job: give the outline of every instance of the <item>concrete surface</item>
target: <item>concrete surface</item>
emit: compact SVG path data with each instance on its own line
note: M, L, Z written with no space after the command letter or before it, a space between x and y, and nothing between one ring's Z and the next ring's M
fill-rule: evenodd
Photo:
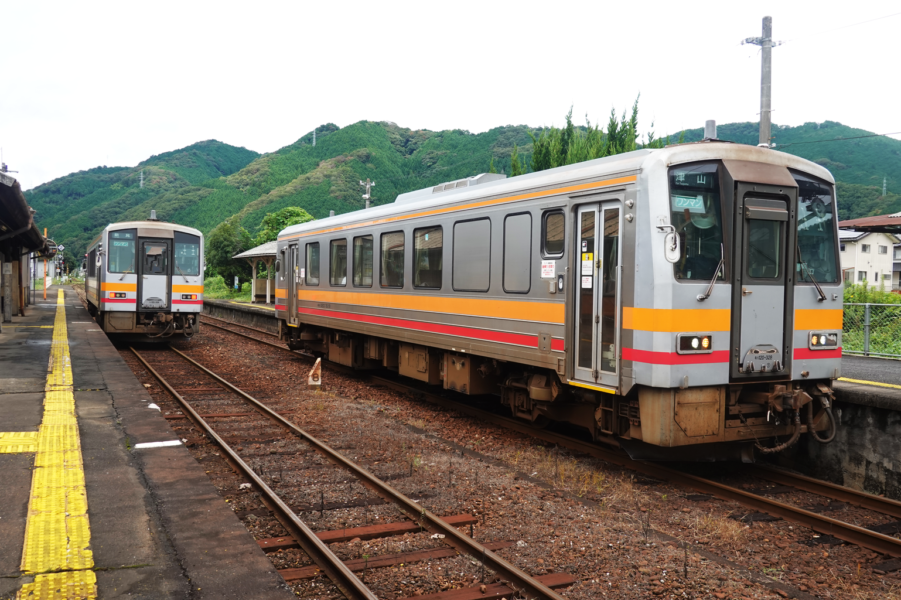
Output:
M66 287L66 311L78 420L84 464L92 547L100 598L294 598L263 552L218 493L198 464L184 446L133 450L135 443L177 439L159 411L148 408L150 397L70 289ZM42 418L43 382L46 376L52 329L5 327L0 337L0 431L36 431ZM0 454L0 577L0 599L11 598L30 578L19 572L34 454ZM53 325L58 288L50 288L47 300L29 308L25 317L15 317L13 325Z

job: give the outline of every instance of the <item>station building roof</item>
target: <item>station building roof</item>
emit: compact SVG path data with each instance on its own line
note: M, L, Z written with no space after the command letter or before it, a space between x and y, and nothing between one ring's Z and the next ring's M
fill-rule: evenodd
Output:
M17 180L6 173L0 172L0 251L7 253L16 253L39 252L46 254L55 253L55 246L52 247L40 232L34 221L34 210L29 207Z
M882 232L888 233L901 234L901 212L897 213L867 217L842 221L839 222L839 227L859 231Z
M253 259L255 258L262 259L276 256L277 250L277 241L271 241L233 256L232 259Z

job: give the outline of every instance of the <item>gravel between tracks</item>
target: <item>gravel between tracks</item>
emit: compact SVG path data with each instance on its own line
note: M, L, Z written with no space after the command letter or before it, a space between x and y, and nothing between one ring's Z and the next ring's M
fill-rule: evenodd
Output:
M191 341L172 345L278 410L289 410L287 418L362 464L439 515L470 513L479 517L473 533L478 541L511 541L515 545L497 552L529 573L570 572L577 584L559 593L569 598L776 598L782 596L837 598L901 598L899 572L881 574L871 568L883 558L855 546L822 544L823 537L785 521L742 523L733 518L750 512L732 503L702 499L683 489L642 478L601 461L549 447L532 438L469 418L327 369L320 392L305 389L310 362L209 327ZM324 499L326 511L310 510L299 515L316 531L404 520L398 509L387 505L332 509L328 505L375 498L345 472L329 466L301 442L287 442L278 450L249 442L235 445L291 504L315 508ZM463 555L458 557L366 571L364 579L380 598L396 598L436 592L477 582L483 575L479 562ZM286 535L252 491L240 488L243 479L233 473L214 446L190 432L188 421L171 421L218 488L257 539ZM400 537L332 544L333 551L346 560L414 550L447 547L424 532ZM125 349L122 355L166 413L180 412L175 403ZM308 598L340 597L326 578L291 584L298 596ZM284 550L269 555L278 569L310 564L301 550ZM835 517L864 525L890 521L856 509L838 507ZM808 507L824 500L801 492L779 495L781 500ZM461 446L494 460L488 461L459 453ZM763 581L787 583L780 591ZM228 435L244 435L238 423ZM250 433L265 439L261 430Z

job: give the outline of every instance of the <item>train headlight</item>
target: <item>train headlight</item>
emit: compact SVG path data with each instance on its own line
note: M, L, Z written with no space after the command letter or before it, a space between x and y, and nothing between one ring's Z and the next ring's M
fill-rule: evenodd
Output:
M822 331L818 332L811 332L809 335L809 349L816 350L824 350L835 349L838 347L839 333L838 331Z
M197 298L197 294L182 294L182 300L196 300Z
M703 333L682 333L677 335L677 354L695 354L710 353L713 351L712 344L712 335Z
M114 299L125 299L126 297L126 293L120 293L110 292L109 294L109 298Z

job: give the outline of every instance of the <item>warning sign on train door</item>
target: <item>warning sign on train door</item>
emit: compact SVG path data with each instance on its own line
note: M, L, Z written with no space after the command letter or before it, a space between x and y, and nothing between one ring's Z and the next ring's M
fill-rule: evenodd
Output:
M555 269L556 261L552 260L541 260L541 278L550 279L555 279Z

